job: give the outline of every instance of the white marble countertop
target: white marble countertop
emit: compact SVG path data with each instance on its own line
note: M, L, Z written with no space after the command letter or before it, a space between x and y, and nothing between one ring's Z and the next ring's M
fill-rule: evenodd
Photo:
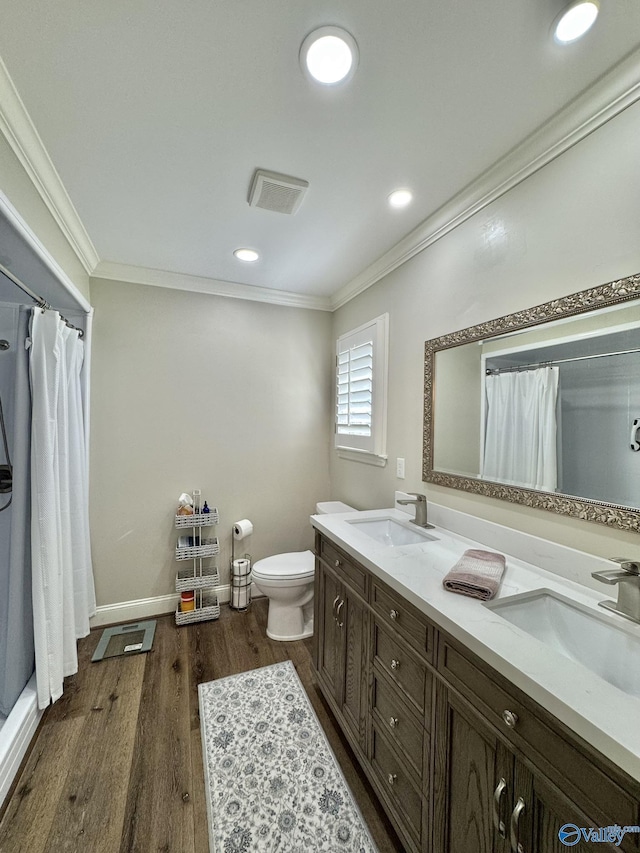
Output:
M485 548L506 554L506 569L497 599L539 588L551 589L604 615L597 602L616 595L616 587L606 587L591 579L591 570L612 567L610 562L461 513L429 505L430 520L437 528L428 532L438 540L392 548L377 542L349 521L387 517L406 522L412 517L396 508L311 517L311 524L430 618L434 623L454 637L634 778L640 782L640 699L623 692L586 668L526 633L486 607L481 601L444 590L442 579L467 548ZM622 625L640 638L640 626L611 613L614 624ZM522 554L535 558L536 566L523 560ZM627 665L640 668L640 659L630 660ZM466 538L460 531L471 532L475 539Z

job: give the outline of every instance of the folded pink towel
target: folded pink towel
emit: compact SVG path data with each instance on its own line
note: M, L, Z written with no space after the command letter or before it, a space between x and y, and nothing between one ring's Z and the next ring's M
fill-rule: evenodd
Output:
M446 590L484 600L489 600L495 597L499 588L506 564L505 557L498 553L481 550L468 549L443 579L443 585Z

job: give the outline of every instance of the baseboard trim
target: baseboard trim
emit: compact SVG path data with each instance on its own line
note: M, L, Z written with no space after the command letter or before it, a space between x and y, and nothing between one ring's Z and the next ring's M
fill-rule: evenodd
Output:
M99 606L90 621L91 627L93 628L149 618L175 612L180 596L176 593L172 594ZM230 600L230 585L226 584L216 588L219 604L227 604ZM252 597L260 597L254 585L252 585Z

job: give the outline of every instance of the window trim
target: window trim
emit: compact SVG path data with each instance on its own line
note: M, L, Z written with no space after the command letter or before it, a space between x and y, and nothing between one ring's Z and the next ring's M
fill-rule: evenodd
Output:
M334 379L335 380L333 416L334 422L334 447L339 457L353 461L380 466L386 465L387 459L386 448L387 426L388 368L389 340L389 314L385 313L366 323L339 336L336 342ZM370 328L373 346L372 389L371 399L372 403L371 436L367 440L349 441L354 437L338 432L337 414L338 394L338 355L346 350L345 343L360 338Z

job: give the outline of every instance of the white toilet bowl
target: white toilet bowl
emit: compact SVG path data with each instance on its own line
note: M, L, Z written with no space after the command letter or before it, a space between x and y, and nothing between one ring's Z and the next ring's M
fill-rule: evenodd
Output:
M281 641L305 639L313 635L313 607L315 560L313 552L312 551L294 552L275 555L258 561L252 566L252 579L257 590L269 598L268 622L266 632L270 639ZM317 503L316 508L318 514L354 511L352 508L340 502Z

